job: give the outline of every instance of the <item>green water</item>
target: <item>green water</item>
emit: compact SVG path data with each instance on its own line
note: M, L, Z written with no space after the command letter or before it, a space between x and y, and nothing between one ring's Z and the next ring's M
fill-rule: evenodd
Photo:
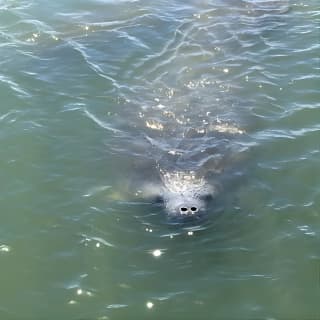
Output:
M0 240L0 319L84 319L320 319L320 184L319 173L320 145L319 4L317 0L264 2L258 1L97 1L36 1L0 0L0 141L1 145ZM246 132L241 138L243 159L229 174L206 221L192 228L170 225L161 207L147 201L128 197L126 188L133 175L148 181L148 169L133 168L131 159L143 164L147 149L138 136L142 131L155 140L157 133L142 126L149 120L162 121L150 106L167 106L177 114L192 117L204 113L231 120Z

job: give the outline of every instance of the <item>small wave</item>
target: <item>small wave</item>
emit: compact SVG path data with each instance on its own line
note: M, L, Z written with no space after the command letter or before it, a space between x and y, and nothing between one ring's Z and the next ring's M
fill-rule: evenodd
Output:
M98 76L110 81L115 88L120 88L120 86L115 79L105 74L98 64L93 63L90 59L90 57L86 52L86 46L82 45L76 41L72 40L68 40L67 43L75 50L80 53L83 58L85 62L90 68L90 69L94 71Z
M128 306L127 304L111 304L107 306L107 309L117 309L129 307Z
M83 240L82 238L81 242L87 244L92 241L94 241L96 242L96 246L97 248L101 246L99 245L102 244L108 247L115 247L115 245L111 243L100 237L92 236L88 236L84 234L82 234Z
M102 128L112 132L115 133L122 133L122 131L114 128L110 126L111 125L99 119L95 115L90 112L85 108L83 108L83 111L86 116L90 119L94 121L98 126Z
M18 94L18 96L25 98L29 98L33 95L30 94L22 88L19 84L8 77L4 76L5 75L0 75L0 84L1 82L3 83L9 87L12 90Z

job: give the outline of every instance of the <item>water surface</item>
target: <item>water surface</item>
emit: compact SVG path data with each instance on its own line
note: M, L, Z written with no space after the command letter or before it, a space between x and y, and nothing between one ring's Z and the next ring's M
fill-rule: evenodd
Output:
M36 1L0 0L0 140L1 146L0 319L303 319L320 319L320 281L319 158L320 125L319 98L319 1L147 1ZM206 221L190 226L170 225L161 207L149 202L128 196L128 180L136 175L141 179L153 178L145 164L165 150L170 152L174 139L184 134L182 129L209 121L229 121L246 132L235 141L242 158L223 178L221 191L214 203ZM158 143L157 153L151 152L145 136Z

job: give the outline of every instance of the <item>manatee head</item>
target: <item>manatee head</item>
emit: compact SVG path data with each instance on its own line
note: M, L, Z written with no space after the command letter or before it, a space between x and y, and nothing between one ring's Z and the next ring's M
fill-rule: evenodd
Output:
M194 172L182 172L162 172L163 189L162 196L164 203L165 209L169 216L176 217L187 217L198 216L205 213L207 211L208 203L213 196L214 192L214 188L208 184L204 178L198 178Z

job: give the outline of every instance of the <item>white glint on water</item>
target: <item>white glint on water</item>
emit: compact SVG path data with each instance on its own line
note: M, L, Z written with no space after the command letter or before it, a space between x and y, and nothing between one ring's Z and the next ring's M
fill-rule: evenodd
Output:
M152 251L152 255L155 257L159 257L164 253L159 249L154 249L156 250Z

